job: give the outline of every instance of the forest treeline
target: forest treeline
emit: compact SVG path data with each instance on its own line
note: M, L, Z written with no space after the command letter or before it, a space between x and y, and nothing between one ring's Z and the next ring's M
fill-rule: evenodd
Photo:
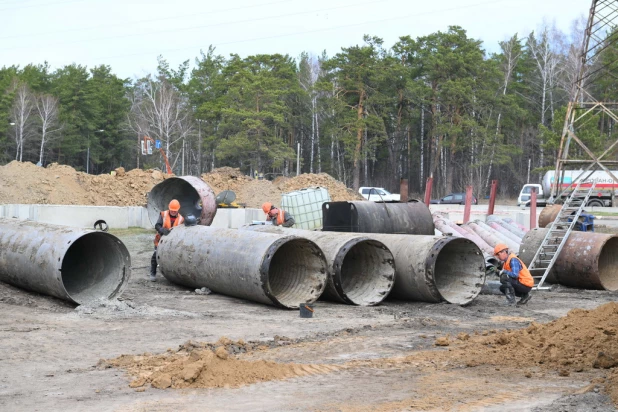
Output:
M580 21L568 35L548 25L523 37L515 35L499 44L499 53L486 54L480 41L469 37L464 29L456 26L421 37L404 36L388 49L379 37L365 36L359 45L343 48L335 56L303 54L297 58L279 54L223 57L212 47L198 56L191 67L188 60L174 69L160 56L156 72L139 79L120 79L107 64L89 68L75 63L52 71L47 63L0 68L0 165L15 160L46 164L57 162L91 173L106 173L118 167L165 167L157 148L149 155L141 155L143 135L159 141L176 174L196 175L223 166L239 167L245 174L261 173L268 178L296 173L298 154L301 173L327 172L350 187L381 186L397 192L400 178L408 178L411 192L423 192L427 176L434 176L434 194L443 194L473 185L478 196L487 194L490 180L499 179L501 195L515 195L527 181L537 181L542 171L553 168L573 80L577 73L584 22ZM594 117L579 134L594 151L602 150L616 138L614 124L611 118ZM593 96L614 101L618 94L618 82L611 77L591 85ZM598 57L597 66L618 52L610 46Z

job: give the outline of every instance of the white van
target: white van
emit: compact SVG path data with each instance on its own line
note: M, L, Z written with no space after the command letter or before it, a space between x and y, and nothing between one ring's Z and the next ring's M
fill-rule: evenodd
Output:
M392 194L383 188L371 187L359 187L359 193L367 200L375 201L376 202L389 201L394 202L392 201L399 202L400 200L400 194Z

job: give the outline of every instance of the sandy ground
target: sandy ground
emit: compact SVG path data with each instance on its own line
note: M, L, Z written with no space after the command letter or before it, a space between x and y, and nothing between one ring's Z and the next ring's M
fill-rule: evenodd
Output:
M618 301L618 292L584 291L561 287L537 293L527 306L514 308L502 306L504 297L484 294L467 306L390 301L376 307L357 307L317 301L313 320L300 318L297 311L288 311L215 294L205 295L171 284L161 277L155 284L146 280L152 248L152 232L131 230L115 232L126 244L132 254L133 275L120 301L76 308L65 302L0 284L0 411L92 410L103 411L280 411L389 411L393 410L578 411L616 411L601 382L607 371L600 369L587 369L580 372L560 374L558 370L531 366L521 367L513 361L499 367L485 364L463 366L455 359L448 361L444 354L454 348L434 345L443 336L491 334L498 330L526 328L534 321L544 323L566 315L573 308L593 309L605 303ZM273 380L236 387L159 389L148 386L130 388L132 377L123 369L111 367L104 361L124 355L159 354L174 352L186 342L215 342L224 336L234 341L259 342L260 350L239 351L235 358L250 361L261 360L322 366L311 373L280 380Z

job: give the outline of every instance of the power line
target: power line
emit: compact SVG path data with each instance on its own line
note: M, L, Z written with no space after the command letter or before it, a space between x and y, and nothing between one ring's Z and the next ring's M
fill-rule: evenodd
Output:
M44 36L54 34L75 32L92 30L126 26L143 23L149 23L170 20L199 16L208 14L208 15L247 9L292 2L295 0L280 0L267 3L255 4L247 6L242 6L199 13L194 13L161 18L138 20L115 24L94 26L45 32L33 33L22 35L13 35L0 37L2 39L22 38Z
M271 15L259 18L254 17L243 20L210 24L206 25L195 26L178 29L170 29L146 32L142 31L133 34L103 37L91 39L86 39L65 43L55 43L43 45L29 46L20 46L4 48L0 48L0 50L12 50L33 49L46 48L56 46L63 46L104 40L121 39L130 37L149 36L156 34L185 31L239 24L287 17L312 13L340 9L345 8L362 6L375 3L382 3L390 0L374 0L363 3L357 3L319 9L289 13L274 16Z
M72 0L70 1L59 2L47 3L40 4L26 5L27 6L8 8L0 9L0 11L4 11L15 10L30 8L37 7L46 7L59 5L68 4L78 3L82 3L89 0Z

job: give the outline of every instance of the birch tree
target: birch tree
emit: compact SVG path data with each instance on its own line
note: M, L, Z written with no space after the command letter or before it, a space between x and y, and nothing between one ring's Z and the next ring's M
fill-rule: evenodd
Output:
M23 161L23 154L25 142L32 136L32 120L31 115L35 105L33 100L33 96L29 88L26 84L20 84L16 86L16 94L12 110L12 118L14 123L14 138L16 145L16 151L15 160Z
M41 137L41 141L39 155L39 163L42 164L45 144L49 142L53 137L54 133L60 130L58 123L58 99L48 94L42 94L37 96L36 97L35 102L40 123Z

